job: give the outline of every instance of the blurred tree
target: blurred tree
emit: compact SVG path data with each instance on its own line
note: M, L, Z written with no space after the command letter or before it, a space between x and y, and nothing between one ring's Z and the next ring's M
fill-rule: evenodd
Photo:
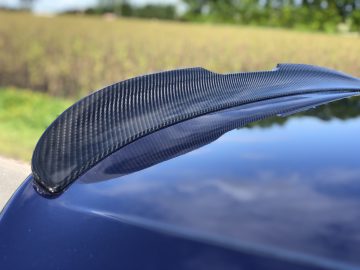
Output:
M204 16L204 14L209 3L209 0L183 0L183 3L186 5L187 9L183 17L186 20L195 20Z
M113 13L120 15L122 15L122 6L128 4L128 1L124 0L99 0L98 6L98 10L102 13L110 12Z
M21 9L26 10L31 10L35 1L36 0L19 0Z
M336 31L340 23L347 24L352 23L352 29L359 29L359 20L360 0L202 0L198 1L194 0L182 0L187 8L184 17L187 20L203 20L221 22L227 22L273 26L279 26L291 28L295 27L332 32Z
M360 32L360 8L356 10L355 10L352 15L351 20L352 18L352 30Z
M175 19L176 15L176 10L174 6L172 5L161 5L149 4L144 6L136 8L134 12L134 16L142 18L149 18L166 19L170 20Z
M134 9L132 5L127 1L123 1L121 8L121 16L130 17L134 15Z
M154 18L163 19L167 19L172 20L176 18L176 10L175 6L171 5L154 4L150 4L142 6L135 6L130 4L130 1L126 0L99 0L98 5L94 8L90 8L85 11L86 14L96 14L113 13L119 16L130 17Z
M360 27L360 0L182 0L186 7L185 13L182 15L181 19L189 21L205 21L231 23L251 24L281 27L307 29L318 31L334 32L338 30L340 23L343 29L350 29L359 31ZM171 19L177 19L176 8L172 5L150 4L142 6L132 6L128 0L99 0L97 8L88 10L87 13L104 14L102 13L111 12L121 16L131 16L148 18ZM32 0L22 0L25 1L34 1Z

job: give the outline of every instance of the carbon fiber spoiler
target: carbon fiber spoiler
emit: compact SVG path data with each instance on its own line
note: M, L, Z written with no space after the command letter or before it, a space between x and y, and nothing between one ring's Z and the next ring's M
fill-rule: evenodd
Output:
M279 64L275 69L268 71L228 74L217 74L201 68L183 69L141 76L108 86L84 98L66 110L50 125L41 137L34 151L32 161L32 170L36 186L43 192L53 194L61 192L71 183L112 154L138 139L164 128L198 117L235 107L244 113L239 115L243 124L276 115L287 115L335 100L360 94L360 79L340 72L320 67L297 64ZM250 107L252 115L248 114ZM264 103L268 104L264 110Z

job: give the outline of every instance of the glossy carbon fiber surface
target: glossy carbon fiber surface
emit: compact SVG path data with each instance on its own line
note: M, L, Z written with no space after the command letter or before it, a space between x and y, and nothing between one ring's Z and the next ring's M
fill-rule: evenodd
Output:
M248 124L273 115L278 115L285 116L303 110L341 99L351 97L354 93L315 93L284 97L247 104L197 117L171 126L145 136L113 153L94 166L81 176L78 180L87 183L103 181L135 172L181 155L185 154L210 143L216 140L224 134L231 130L241 128Z
M282 64L272 71L255 72L221 75L200 68L186 69L160 73L139 77L111 85L83 99L68 109L54 121L41 137L34 151L32 162L32 170L36 184L49 193L58 193L99 162L111 154L133 141L157 130L176 123L209 113L233 107L282 97L316 93L347 94L351 93L355 94L360 91L360 79L339 72L319 67L304 65ZM273 110L271 114L259 111L257 119L272 116L277 110ZM295 112L302 107L294 109L288 108L277 113Z

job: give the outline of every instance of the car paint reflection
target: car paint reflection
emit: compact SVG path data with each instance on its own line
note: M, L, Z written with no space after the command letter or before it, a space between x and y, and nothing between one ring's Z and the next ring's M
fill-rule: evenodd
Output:
M360 263L360 210L360 161L358 157L360 142L357 137L360 130L360 118L352 119L344 122L339 120L324 122L318 119L305 117L290 119L285 126L273 126L267 129L256 128L231 131L212 143L186 154L134 173L112 180L84 185L80 181L59 198L71 205L82 205L100 212L104 211L117 215L129 215L148 220L208 233L236 241L243 241L273 247L280 247L288 250L346 262ZM79 199L74 195L79 193L86 194Z

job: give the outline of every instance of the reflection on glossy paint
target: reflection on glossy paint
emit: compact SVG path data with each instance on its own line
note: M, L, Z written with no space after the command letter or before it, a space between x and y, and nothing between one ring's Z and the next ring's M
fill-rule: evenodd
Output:
M38 195L31 186L31 178L23 184L10 203L9 209L0 215L1 228L6 234L0 234L0 249L2 269L42 268L45 264L47 268L102 269L258 269L308 269L360 269L360 163L359 159L360 103L355 99L314 110L307 117L275 118L259 122L249 128L231 131L213 142L195 150L148 167L135 166L133 172L108 181L86 183L78 181L60 196L49 199Z
M216 140L225 133L236 128L240 128L255 122L260 119L265 119L281 112L288 114L293 111L303 110L310 107L339 99L342 99L350 95L345 93L331 94L308 94L282 97L277 99L260 101L208 114L185 121L149 134L111 154L86 172L78 181L85 183L89 183L103 181L138 171L173 158L187 153L204 146ZM226 138L231 140L251 142L269 140L268 137L260 136L255 139L244 136L240 138ZM254 159L263 158L265 157L254 152L241 152L244 158Z
M85 185L78 182L60 198L64 200L76 200L75 204L82 204L99 211L104 211L119 215L129 215L164 224L177 226L211 234L240 242L244 241L339 261L354 263L360 263L360 195L360 161L359 157L360 141L358 137L360 129L360 118L354 118L344 121L334 119L327 122L314 118L305 117L289 119L285 126L274 125L270 128L264 129L258 127L231 131L212 143L189 153L117 179ZM88 194L77 201L74 194Z

